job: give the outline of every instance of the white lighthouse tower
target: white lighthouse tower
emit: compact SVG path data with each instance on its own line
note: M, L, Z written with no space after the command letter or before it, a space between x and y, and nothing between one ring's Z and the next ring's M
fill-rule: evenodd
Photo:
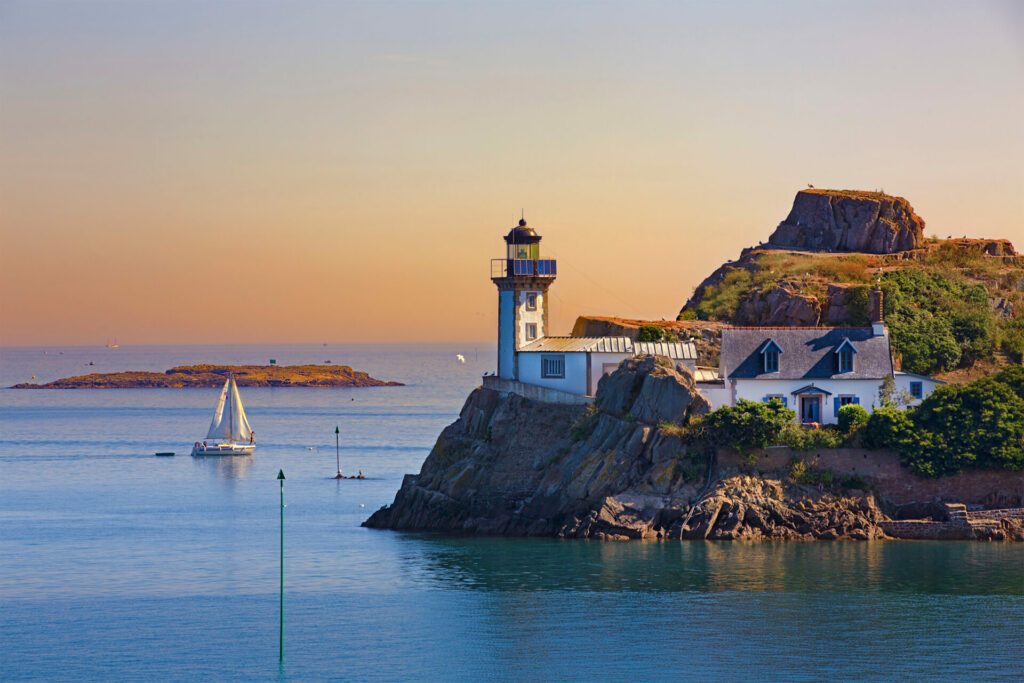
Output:
M549 310L548 289L557 274L556 260L540 259L539 245L541 238L523 219L504 238L507 246L505 258L491 260L491 278L497 287L499 296L498 337L498 377L514 381L519 379L518 352L521 347L549 334Z

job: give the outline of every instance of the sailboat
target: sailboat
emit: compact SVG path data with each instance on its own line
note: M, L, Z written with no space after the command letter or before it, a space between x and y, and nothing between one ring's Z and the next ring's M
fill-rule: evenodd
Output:
M250 455L255 449L255 437L247 418L234 377L227 378L221 392L205 441L195 443L192 452L192 456L219 455Z

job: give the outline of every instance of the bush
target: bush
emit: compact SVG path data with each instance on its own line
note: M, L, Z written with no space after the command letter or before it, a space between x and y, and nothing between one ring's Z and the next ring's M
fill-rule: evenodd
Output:
M958 272L903 268L885 274L883 281L886 315L891 330L894 349L902 355L904 370L926 374L951 370L991 356L996 344L997 319L988 301L988 293L984 286L969 282Z
M655 325L642 325L639 329L637 340L644 342L654 342L661 341L663 337L663 329Z
M956 473L965 467L1018 470L1024 466L1024 399L1007 383L994 376L965 385L939 387L914 412L914 440L902 449L906 462L917 471L934 476Z
M838 422L839 430L845 434L849 434L862 428L868 423L870 416L866 409L859 405L851 404L840 407L838 414Z
M1002 322L998 329L999 333L999 345L1002 350L1012 356L1016 361L1020 362L1024 357L1024 317L1012 319Z
M914 426L907 411L902 410L893 406L883 406L875 410L870 416L863 433L863 442L866 447L872 449L888 449L900 450L906 446L912 438Z
M843 443L843 437L838 428L832 425L826 425L816 429L807 428L791 422L783 428L778 444L788 446L793 449L801 451L830 448L839 448Z
M926 311L917 311L896 320L890 325L893 345L902 356L902 366L905 371L921 374L931 374L955 369L960 363L962 351L954 336L950 322L940 318L936 318Z
M796 414L782 405L781 401L774 399L766 403L755 402L740 399L735 406L720 408L704 416L693 424L690 431L693 437L702 441L710 447L731 447L744 454L753 449L762 448L777 444L784 428L794 420Z

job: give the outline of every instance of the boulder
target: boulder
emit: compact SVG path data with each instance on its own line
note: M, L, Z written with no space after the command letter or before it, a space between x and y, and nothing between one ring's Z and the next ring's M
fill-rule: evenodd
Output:
M924 220L919 217L906 199L875 192L809 189L798 192L789 215L776 229L769 239L769 244L776 247L827 252L862 252L878 254L891 254L924 247Z

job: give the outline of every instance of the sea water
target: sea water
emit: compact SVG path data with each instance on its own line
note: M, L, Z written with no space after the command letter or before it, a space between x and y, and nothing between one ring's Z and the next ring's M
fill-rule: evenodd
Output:
M218 389L0 391L0 679L7 680L666 680L1021 680L1024 674L1024 545L991 543L859 542L785 543L631 543L483 538L367 530L358 526L373 510L391 501L404 473L417 472L440 430L455 419L466 395L494 365L493 346L395 346L165 347L0 349L0 385L115 369L160 370L187 363L343 363L407 386L353 389L241 389L259 444L254 457L191 458L190 445L206 433ZM285 472L285 661L279 665L279 468ZM340 427L340 465L347 475L362 470L367 479L336 481L335 426ZM174 458L153 457L156 451L175 451Z

